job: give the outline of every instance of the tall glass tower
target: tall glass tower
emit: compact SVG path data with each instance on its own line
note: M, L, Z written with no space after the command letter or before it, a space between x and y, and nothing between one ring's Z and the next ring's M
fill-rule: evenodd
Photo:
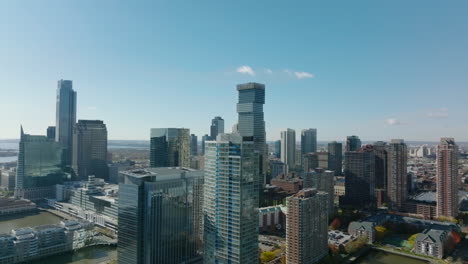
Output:
M217 135L223 133L224 133L224 120L222 117L218 116L216 116L213 120L212 118L212 123L210 129L210 136L212 140L216 139Z
M258 263L258 211L259 197L258 184L259 172L258 165L259 159L256 151L254 142L243 140L239 134L220 134L216 141L206 141L204 200L204 263L209 264L215 263L224 264L254 264Z
M266 137L264 116L263 107L265 103L265 85L263 84L251 82L237 85L237 89L239 94L239 100L237 105L238 119L238 133L243 137L249 137L253 139L255 149L259 154L262 161L260 164L260 173L263 177L259 179L263 185L267 166L267 154Z
M302 155L306 153L315 152L317 152L317 129L310 128L308 129L303 129L301 132L301 151Z
M190 167L190 148L191 142L190 130L185 128L152 128L151 131L150 164L151 167Z
M76 92L72 89L72 80L59 80L58 83L56 103L56 126L55 137L56 141L62 144L63 150L63 164L66 166L72 166L73 128L76 122L76 103L77 97Z

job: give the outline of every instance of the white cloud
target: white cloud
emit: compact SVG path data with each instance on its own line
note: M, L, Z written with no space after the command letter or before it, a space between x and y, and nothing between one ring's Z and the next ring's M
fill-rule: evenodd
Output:
M271 69L267 68L263 71L265 71L265 73L271 75L273 72Z
M434 111L430 112L426 115L430 118L438 119L447 118L449 116L448 109L446 108L441 108Z
M294 72L295 77L299 79L308 78L313 78L316 77L312 74L307 72Z
M239 67L236 70L238 73L252 75L250 76L255 76L255 72L254 71L250 66L244 65Z
M284 72L290 76L299 79L309 78L313 78L316 76L313 74L308 72L300 71L292 71L288 69L284 69L283 72Z
M395 118L389 118L385 120L385 122L387 125L394 126L401 125L402 123L398 120Z

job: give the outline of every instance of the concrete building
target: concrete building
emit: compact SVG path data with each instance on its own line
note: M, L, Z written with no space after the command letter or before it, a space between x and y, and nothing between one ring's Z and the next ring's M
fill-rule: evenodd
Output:
M18 163L17 162L16 178L15 197L33 200L47 198L52 198L55 194L55 184L59 184L67 178L62 169L62 156L63 150L61 144L44 136L38 136L25 134L21 126L21 134L19 146Z
M107 157L107 128L103 121L97 120L79 120L77 124L74 126L73 135L73 153L72 166L79 180L86 180L90 174L107 181L109 180L108 176Z
M458 214L458 188L459 184L458 169L458 165L459 151L454 139L452 138L441 138L439 145L438 144L436 153L437 187L437 216L456 217Z
M342 174L342 164L343 160L342 153L342 143L339 143L335 141L328 143L328 169L332 171L334 171L335 176L343 175Z
M388 149L389 147L386 142L380 141L378 141L373 144L373 146L375 157L375 188L384 190L386 192L387 188L388 172Z
M302 180L294 175L295 174L286 174L288 175L283 174L271 180L271 185L278 187L281 190L289 194L293 194L297 193L301 188L302 190Z
M296 163L295 159L296 151L296 134L295 130L289 128L285 131L281 131L281 161L285 163L287 172L291 170L295 169Z
M272 179L277 178L278 176L286 173L286 166L282 161L275 159L270 159L270 174L269 181L266 182L269 183L270 183Z
M316 168L319 168L319 155L316 153L307 153L302 156L303 161L302 163L303 165L303 171L306 173L312 171Z
M399 139L392 139L388 147L387 166L388 164L387 183L387 188L386 192L387 196L387 201L390 207L396 209L401 209L406 201L408 196L407 179L407 147L403 140Z
M5 169L0 171L0 184L2 189L5 190L10 191L14 191L15 187L15 183L16 171L13 169Z
M185 128L151 128L150 165L152 167L190 167L190 130Z
M117 250L119 263L148 263L152 264L161 263L175 264L182 263L198 263L201 259L202 242L201 237L202 232L203 172L184 168L171 168L159 168L137 169L129 171L121 172L124 176L125 180L119 187L118 227L119 235Z
M346 142L346 148L345 150L346 152L351 151L357 151L360 147L361 149L361 141L358 136L352 135L354 136L348 136Z
M328 254L328 221L327 206L328 194L314 189L305 189L292 196L287 198L287 211L286 234L286 262L298 264L310 264L319 262L322 258Z
M224 119L219 116L216 116L216 117L212 119L212 122L210 128L210 137L211 139L215 139L218 135L224 133Z
M19 199L5 198L0 197L0 216L17 214L27 212L33 211L37 209L36 204L28 200L23 199Z
M355 151L350 151L345 153L345 168L344 172L345 176L345 187L346 193L341 202L347 203L356 206L364 206L371 205L374 201L375 179L375 158L373 150L370 146L365 146Z
M215 141L208 141L206 145L205 168L204 203L204 263L209 264L213 263L252 264L258 264L258 229L259 179L259 154L256 150L255 142L246 140L238 134L220 134Z
M318 190L323 192L328 193L327 208L329 214L332 214L334 211L334 171L325 170L317 167L314 171L306 172L303 177L304 178L303 183L303 189L310 188L314 188Z
M72 165L73 145L73 128L76 122L76 111L77 93L73 89L73 85L71 80L59 80L58 82L56 102L56 116L55 137L56 141L62 145L63 149L63 165L67 167Z
M259 208L259 226L260 230L266 231L275 230L284 230L286 227L286 215L285 213L287 209L285 206L279 205L275 205L277 206L272 206Z
M307 129L303 129L301 132L301 149L302 155L306 153L315 152L317 152L317 129L311 128Z
M426 229L421 233L419 233L416 237L414 241L414 251L419 254L425 255L436 258L443 259L446 248L447 242L450 238L450 234L449 230L443 229Z
M376 224L375 222L367 221L354 221L356 222L351 222L348 227L348 233L356 237L366 237L368 242L371 243L375 242L376 233L375 228Z

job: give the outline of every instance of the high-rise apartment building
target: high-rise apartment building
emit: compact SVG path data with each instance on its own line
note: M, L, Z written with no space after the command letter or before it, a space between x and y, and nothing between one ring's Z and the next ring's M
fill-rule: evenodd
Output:
M342 143L339 143L335 141L328 143L328 169L332 171L334 171L334 175L338 176L342 174L342 150Z
M329 170L325 170L321 168L317 168L314 170L309 172L305 172L303 178L303 189L311 188L315 188L319 191L322 191L328 193L327 207L330 216L334 211L334 172Z
M198 138L195 134L191 134L191 139L190 148L191 156L197 156L198 154Z
M56 130L55 126L49 126L47 129L46 133L47 137L48 138L54 140L55 140L56 136Z
M387 163L388 161L388 149L389 147L386 142L380 141L378 141L373 144L373 147L375 155L375 187L376 189L380 189L386 191L387 187L387 185L388 175L387 177L388 169Z
M67 177L62 169L62 145L44 136L39 136L24 134L22 127L19 146L18 163L17 162L16 178L15 197L29 199L33 200L47 198L54 198L55 194L55 185L60 183Z
M108 181L107 153L107 128L103 121L97 120L79 120L77 124L75 125L73 133L73 150L72 167L80 180L84 180L88 179L88 176L93 175L98 178L101 178Z
M345 179L345 196L342 202L358 206L364 206L372 204L374 201L375 193L374 195L375 187L375 155L371 146L367 145L355 151L350 151L345 153L345 167L344 171Z
M344 151L355 151L361 148L361 141L358 136L352 135L354 136L349 136L347 137L346 146L346 150Z
M302 154L313 152L317 152L317 129L310 128L308 129L303 129L301 132L301 150Z
M408 195L407 182L407 147L402 139L392 139L387 149L388 150L387 159L387 191L386 189L387 201L391 208L400 209L406 201Z
M205 155L205 142L209 140L210 140L210 135L209 137L206 133L203 137L202 135L201 148L201 154L204 155Z
M319 168L319 155L316 153L307 153L302 156L303 161L302 163L303 165L303 171L306 173L314 170L317 168Z
M210 136L212 140L216 139L217 135L220 134L224 133L224 118L223 120L220 116L216 116L212 121L210 129Z
M140 169L121 172L125 182L119 185L119 199L118 222L119 237L117 249L119 264L151 264L166 263L170 264L189 263L196 263L200 261L202 225L203 179L203 172L189 169L173 167L169 168L158 168Z
M150 158L150 167L183 167L190 168L190 133L189 129L183 128L151 128L151 135Z
M204 263L209 264L215 263L258 264L258 223L259 185L259 154L256 150L254 142L242 137L238 134L220 134L215 141L206 141L204 200Z
M249 83L241 84L237 85L238 95L239 95L237 107L238 117L238 124L237 128L238 132L242 137L247 138L249 137L253 139L255 149L259 154L259 158L261 159L260 166L260 174L263 177L258 180L263 184L266 182L266 169L268 165L268 149L266 143L266 137L264 116L263 107L265 103L265 84L251 82Z
M76 122L76 108L77 94L73 89L72 80L59 80L58 83L56 103L56 119L55 138L58 142L62 144L63 150L63 162L65 166L72 166L73 144L73 128Z
M295 158L296 154L296 134L295 130L289 128L285 131L281 131L281 160L285 163L287 167L287 171L288 171L295 168L296 164Z
M453 138L441 138L439 145L437 147L436 156L437 178L437 216L456 217L458 214L458 186L459 182L458 171L458 166L459 150Z
M317 263L328 254L328 224L327 203L329 194L312 189L303 189L296 194L287 198L286 246L286 263L303 264L308 264Z

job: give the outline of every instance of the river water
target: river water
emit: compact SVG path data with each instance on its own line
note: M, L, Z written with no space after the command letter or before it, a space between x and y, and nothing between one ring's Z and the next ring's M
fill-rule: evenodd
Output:
M353 263L360 264L394 264L398 263L405 264L428 264L429 262L407 257L376 250L371 250L368 254L362 257L361 257Z
M51 256L41 260L29 262L31 264L92 264L105 263L111 259L115 259L117 254L116 247L99 246L82 249L74 252L70 252L59 255ZM40 211L36 213L0 217L0 233L9 233L12 229L26 227L31 227L48 224L58 224L63 219L48 212Z

